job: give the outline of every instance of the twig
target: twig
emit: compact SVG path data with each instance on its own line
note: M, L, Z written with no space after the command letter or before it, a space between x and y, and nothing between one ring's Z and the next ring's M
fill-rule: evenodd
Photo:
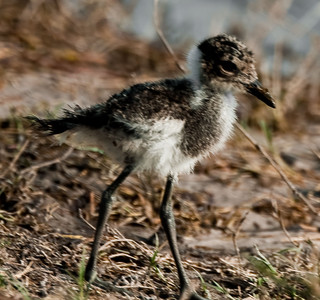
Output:
M300 246L299 245L299 244L292 240L292 239L284 224L284 222L280 211L278 206L278 202L276 201L273 202L273 207L277 216L277 218L280 224L283 231L290 242L296 247Z
M23 175L31 171L34 171L44 167L50 166L50 165L59 163L69 157L72 152L73 152L73 148L69 148L62 156L49 161L36 164L25 169L21 171L21 175Z
M261 145L257 143L251 135L238 123L235 124L237 128L250 142L269 162L278 173L288 186L291 190L295 196L305 203L310 210L316 215L318 215L318 213L314 207L305 196L302 195L288 178L281 168L277 163L264 149Z
M314 207L305 196L302 195L291 182L282 170L280 166L276 162L264 149L261 145L260 146L239 123L236 123L236 126L240 131L254 146L269 162L275 169L291 190L295 196L304 202L310 210L316 215L318 215L318 213ZM185 72L185 70L180 64L171 47L165 37L161 29L159 24L158 7L158 0L154 0L154 16L153 14L156 30L161 40L170 54L171 54L177 65L179 69Z
M240 231L240 229L247 216L249 212L250 211L246 211L240 220L240 221L235 231L232 231L232 239L234 247L236 251L238 257L239 265L239 267L241 263L241 259L240 250L237 243L237 237Z
M123 285L119 286L116 286L122 289L126 289L130 288L131 290L131 288L140 289L153 289L153 287L140 285Z
M317 148L312 148L311 150L318 159L320 160L320 152L315 149Z
M93 230L96 230L96 228L92 225L84 218L82 210L81 211L80 207L78 211L80 219L89 227Z
M28 138L21 147L17 154L16 154L14 158L7 169L0 175L0 178L3 178L11 169L12 171L12 169L18 160L25 150L29 143L29 142Z
M23 271L16 273L14 277L17 279L18 279L25 275L31 271L32 271L31 267L32 267L34 261L31 261Z
M146 251L146 249L150 251L149 247L148 249L146 245L147 244L142 244L146 246L145 248L142 246L137 242L131 239L125 238L117 238L112 240L111 240L102 245L99 249L99 253L100 252L108 248L111 244L115 243L124 242L128 243L133 249L137 249L138 248L143 251Z
M172 49L170 45L164 36L164 35L161 29L159 17L158 8L158 4L159 0L154 0L154 8L153 15L155 27L158 35L161 40L169 53L173 58L177 66L182 72L186 73L186 69L181 65L177 57Z

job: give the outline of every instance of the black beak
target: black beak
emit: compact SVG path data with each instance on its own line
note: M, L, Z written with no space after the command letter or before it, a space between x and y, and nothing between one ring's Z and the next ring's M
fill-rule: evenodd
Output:
M273 108L276 108L275 102L270 94L267 89L264 88L258 80L246 85L246 88L247 92L253 95L263 102L269 106Z

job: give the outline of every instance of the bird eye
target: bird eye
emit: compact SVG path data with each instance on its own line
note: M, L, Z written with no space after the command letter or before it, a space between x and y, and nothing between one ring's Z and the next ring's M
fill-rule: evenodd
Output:
M222 70L228 73L237 71L237 65L230 61L221 61L220 66Z

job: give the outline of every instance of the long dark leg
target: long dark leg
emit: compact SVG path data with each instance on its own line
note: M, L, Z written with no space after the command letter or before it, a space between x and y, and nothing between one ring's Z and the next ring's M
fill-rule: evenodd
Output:
M88 261L85 272L85 279L90 282L94 281L96 276L95 271L96 264L98 255L98 250L100 245L100 241L102 234L104 230L105 224L109 216L113 201L112 195L118 187L126 178L130 174L134 167L130 165L126 166L119 176L114 180L102 194L101 198L98 221L96 228L94 240L89 260Z
M187 275L182 264L182 263L177 243L176 232L176 228L175 221L172 209L171 195L172 191L173 181L174 180L173 176L169 175L167 179L166 185L162 202L160 212L160 216L163 228L166 234L169 244L177 269L180 282L180 286L181 292L180 299L201 299L206 300L194 292L191 286Z

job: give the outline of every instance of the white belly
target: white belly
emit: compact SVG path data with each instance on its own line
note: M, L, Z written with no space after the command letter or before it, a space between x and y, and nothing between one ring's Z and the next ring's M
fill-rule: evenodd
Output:
M136 166L135 170L139 172L144 171L149 171L157 173L162 176L167 176L168 174L177 175L183 173L190 173L198 159L189 157L182 153L179 146L182 138L182 132L184 125L184 121L172 119L165 119L143 124L125 124L135 130L140 137L130 136L120 131L112 132L100 129L98 130L92 130L84 127L73 133L70 140L75 144L85 146L93 146L102 149L108 157L122 165L127 165L126 158L130 157L134 162Z

